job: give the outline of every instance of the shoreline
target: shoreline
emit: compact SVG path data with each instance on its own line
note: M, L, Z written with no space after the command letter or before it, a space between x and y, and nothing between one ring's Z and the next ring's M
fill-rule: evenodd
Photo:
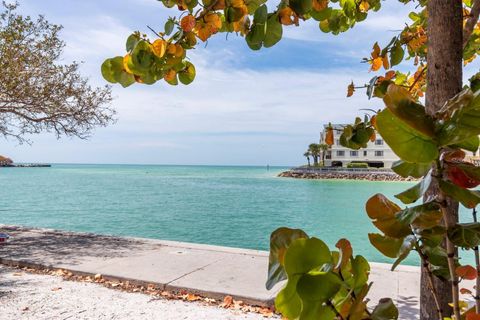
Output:
M328 168L304 168L294 168L280 173L276 177L281 177L298 179L317 180L354 180L373 181L396 182L406 182L417 181L419 180L411 177L404 178L390 170L386 169L380 170L362 169L334 168L336 169Z

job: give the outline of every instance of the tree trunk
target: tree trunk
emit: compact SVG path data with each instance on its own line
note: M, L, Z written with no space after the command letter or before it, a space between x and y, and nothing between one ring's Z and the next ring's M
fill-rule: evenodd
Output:
M426 107L427 113L433 116L445 102L459 92L462 87L462 44L463 40L462 9L462 0L428 0L427 5L428 17L427 28L428 38ZM420 310L420 320L438 319L438 315L432 295L429 288L426 270L422 266L421 281ZM452 294L450 282L435 278L434 283L444 317L451 316L452 310L448 305L452 300ZM449 220L458 222L458 203L450 200L448 206ZM428 193L432 194L438 192L438 186L432 186Z

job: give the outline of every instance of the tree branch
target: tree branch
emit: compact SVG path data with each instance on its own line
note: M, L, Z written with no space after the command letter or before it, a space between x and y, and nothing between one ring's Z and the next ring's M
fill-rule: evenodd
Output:
M475 26L479 18L480 12L480 0L474 0L470 13L469 17L466 22L465 25L463 33L463 47L464 49L469 40Z

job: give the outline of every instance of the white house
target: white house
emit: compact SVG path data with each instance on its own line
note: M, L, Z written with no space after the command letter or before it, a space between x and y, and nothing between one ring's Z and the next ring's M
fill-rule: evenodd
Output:
M363 148L358 150L351 150L340 145L340 136L343 131L343 128L347 125L341 124L333 124L334 139L334 143L331 147L331 149L327 151L325 159L325 166L347 166L349 163L354 162L368 163L372 167L380 167L391 168L392 163L400 159L389 147L378 133L375 141L368 143L367 148ZM328 125L324 125L324 129L321 135L321 143L324 143L324 139Z

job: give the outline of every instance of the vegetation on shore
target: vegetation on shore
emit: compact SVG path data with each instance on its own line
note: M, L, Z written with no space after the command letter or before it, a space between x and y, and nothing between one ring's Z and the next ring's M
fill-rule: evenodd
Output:
M23 16L17 12L18 3L10 4L3 2L0 6L0 65L2 71L0 75L0 136L14 138L20 143L26 142L30 144L30 135L45 132L53 132L57 137L64 136L73 136L87 139L95 127L108 125L113 122L114 110L110 108L111 99L111 90L108 86L101 88L94 88L89 85L87 79L80 76L78 63L62 64L62 54L65 44L59 36L62 27L48 22L42 15L35 19L28 16Z

